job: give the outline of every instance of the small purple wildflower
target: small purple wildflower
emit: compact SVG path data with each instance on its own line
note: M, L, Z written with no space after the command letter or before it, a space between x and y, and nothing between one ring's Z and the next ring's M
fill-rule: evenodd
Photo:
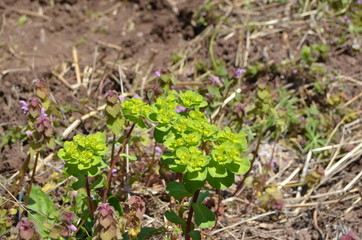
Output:
M48 117L48 114L45 113L45 108L41 108L41 116L44 117Z
M292 72L293 74L297 74L298 72L298 70L297 69L293 69Z
M249 126L252 126L253 124L253 122L249 121L244 121L243 123Z
M171 84L170 89L175 89L175 87L176 86L172 85Z
M161 148L157 146L155 148L155 152L159 154L162 154L163 152Z
M21 100L19 102L21 105L21 110L23 110L23 113L26 115L27 114L29 110L28 105L25 101Z
M161 72L159 71L155 71L155 75L158 77L161 77Z
M178 113L183 112L187 109L186 108L182 106L178 106L177 108L176 106L175 112Z
M344 15L343 18L345 22L350 23L351 21L347 15Z
M361 3L362 5L362 0L357 0L357 2L356 3L360 5Z
M72 193L73 197L77 197L78 195L77 191L75 191Z
M24 132L26 133L25 134L29 137L33 135L33 132L28 130Z
M73 231L77 231L77 228L72 224L68 226L70 227L69 228Z
M136 94L132 97L139 99L140 99L140 96L137 94Z
M221 79L217 76L210 78L210 82L209 80L210 84L212 84L213 85L218 83L220 80Z
M234 73L234 78L238 79L242 77L243 73L247 72L246 71L245 69L237 69Z
M124 100L125 102L125 98L121 96L119 96L119 100L123 102Z

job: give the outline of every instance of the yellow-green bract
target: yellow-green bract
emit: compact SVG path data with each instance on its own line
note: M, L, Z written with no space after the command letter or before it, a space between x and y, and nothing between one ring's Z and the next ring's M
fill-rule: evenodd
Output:
M82 174L84 176L94 176L98 174L101 169L105 166L103 159L104 155L108 152L108 148L106 146L106 137L104 133L97 132L97 133L86 136L80 135L76 135L73 139L73 141L66 141L64 144L64 148L60 149L57 156L66 161L67 172L72 175Z

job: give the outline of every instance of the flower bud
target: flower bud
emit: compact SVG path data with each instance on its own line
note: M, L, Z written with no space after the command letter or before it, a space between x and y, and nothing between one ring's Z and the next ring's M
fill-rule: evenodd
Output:
M32 221L28 221L25 217L21 219L17 225L17 227L19 230L19 239L22 240L31 240L40 239L40 236L37 230L35 223Z
M38 117L41 113L41 101L37 98L30 98L28 101L29 114L34 118Z
M94 231L94 236L93 240L100 240L105 239L116 240L121 238L121 237L118 220L117 220L114 208L107 203L101 203L98 207L96 211L94 212L96 221L95 220Z
M49 97L49 89L45 81L43 80L38 79L34 81L33 86L36 92L36 96L43 100L48 97Z
M105 95L105 97L107 101L108 102L112 104L114 104L119 101L118 93L117 92L113 90L109 90Z

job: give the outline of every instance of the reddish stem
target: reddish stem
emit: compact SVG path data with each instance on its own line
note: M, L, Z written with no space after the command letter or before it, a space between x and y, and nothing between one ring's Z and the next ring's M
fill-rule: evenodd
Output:
M192 206L193 205L190 205L190 209L188 213L188 216L186 224L185 239L186 240L190 240L191 238L189 234L191 229L192 218L193 216L194 210ZM194 195L192 199L192 203L196 203L200 192L200 190L197 190L194 194Z
M91 214L93 218L94 216L94 208L93 201L91 195L89 183L89 178L87 175L86 180L86 189L88 197L90 207L91 211Z
M107 176L107 185L104 190L103 197L103 203L106 203L107 199L107 194L110 187L112 177L112 173L115 166L116 162L118 162L120 158L120 154L121 154L124 152L125 146L126 145L135 126L135 124L133 123L122 143L116 155L116 156L111 163L110 169Z

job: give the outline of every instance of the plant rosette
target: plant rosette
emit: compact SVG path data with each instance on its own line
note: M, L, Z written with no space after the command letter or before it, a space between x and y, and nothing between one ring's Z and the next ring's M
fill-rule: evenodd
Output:
M99 174L103 168L107 166L103 160L103 158L108 151L108 147L106 145L106 134L99 132L85 136L79 134L74 137L72 141L66 141L63 148L58 151L58 157L64 160L66 164L66 172L69 174L77 177L82 176L95 176Z

